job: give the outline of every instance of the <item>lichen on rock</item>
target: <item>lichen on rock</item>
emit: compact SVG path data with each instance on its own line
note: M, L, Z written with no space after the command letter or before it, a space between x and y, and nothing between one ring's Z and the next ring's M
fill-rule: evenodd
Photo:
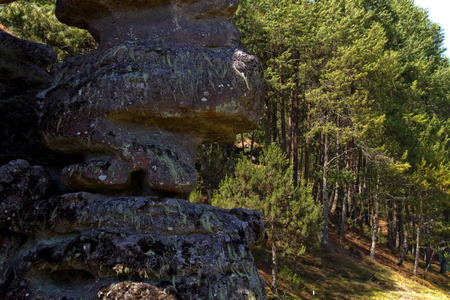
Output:
M63 173L65 183L74 190L81 190L128 194L133 184L132 175L135 171L143 175L141 194L154 194L168 192L185 198L195 185L197 174L194 168L196 149L201 142L232 141L237 133L250 130L256 127L261 109L264 87L261 68L257 59L244 51L238 41L237 31L231 21L237 6L237 1L153 1L125 2L96 0L84 1L58 1L57 14L62 22L88 29L99 41L99 49L89 54L68 60L61 65L56 79L50 88L45 91L45 99L41 108L41 129L45 144L54 151L69 154L85 154L85 162L65 169ZM137 143L142 148L156 147L168 149L169 156L159 156L131 147ZM93 171L99 163L110 166L111 170L105 174ZM104 176L111 178L110 173L120 173L115 180L104 180ZM155 162L147 165L143 161ZM178 176L174 176L174 167ZM90 8L96 8L95 13Z
M228 210L185 202L196 181L195 159L197 146L204 142L233 141L236 133L250 130L256 127L261 109L264 87L261 68L257 59L244 51L238 40L238 33L232 22L238 0L153 0L139 1L95 0L58 0L56 12L59 19L67 24L87 29L99 42L99 48L89 54L72 58L55 67L54 77L51 84L46 70L35 82L43 82L36 91L42 89L39 106L42 141L50 149L65 155L73 155L74 159L51 160L47 168L32 165L24 160L14 160L0 168L0 299L227 299L265 299L264 284L255 266L249 246L264 240L266 236L260 212L242 209ZM5 83L0 75L0 89L11 91L11 97L17 97L19 89ZM47 175L50 168L62 170L60 179ZM19 46L17 56L29 57L28 48ZM75 192L69 193L58 186L59 180ZM37 55L33 64L42 68L41 58ZM0 68L9 68L8 63L0 59Z
M34 299L60 299L70 290L75 299L82 297L91 299L113 282L133 281L130 288L138 282L144 282L166 290L177 299L246 299L248 293L258 295L258 299L264 299L263 288L264 284L255 267L248 245L264 241L265 233L260 212L241 209L226 210L206 205L196 205L180 199L152 197L115 197L84 193L76 193L35 201L31 209L24 209L15 225L9 229L24 236L29 236L28 245L15 259L22 262L14 268L28 270L24 278L17 282L13 280L14 294L26 289ZM102 299L114 299L106 296L107 292L101 292Z

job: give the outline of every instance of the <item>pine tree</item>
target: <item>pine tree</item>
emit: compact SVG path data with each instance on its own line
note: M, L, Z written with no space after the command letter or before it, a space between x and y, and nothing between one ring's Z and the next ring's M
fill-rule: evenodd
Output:
M22 39L45 44L54 50L58 55L60 60L77 55L86 53L96 48L97 44L87 31L64 25L57 20L54 12L56 0L42 0L36 1L24 0L20 0L10 4L0 6L0 24L4 25L18 37Z
M260 165L254 165L246 158L239 159L233 177L226 177L220 185L219 190L212 199L212 204L225 208L241 207L260 210L264 216L265 227L271 239L273 262L272 270L273 278L272 291L276 292L277 256L277 249L281 249L286 253L300 254L305 250L305 246L312 246L320 239L321 213L321 206L315 204L309 192L303 186L295 187L292 178L292 165L276 144L272 144L260 157Z

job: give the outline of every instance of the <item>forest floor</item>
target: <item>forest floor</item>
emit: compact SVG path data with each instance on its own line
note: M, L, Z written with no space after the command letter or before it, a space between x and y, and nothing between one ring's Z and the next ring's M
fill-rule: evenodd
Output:
M397 265L398 253L385 247L382 239L377 245L375 261L370 260L369 253L371 243L368 233L360 232L361 233L349 232L344 238L337 234L335 229L329 229L329 235L331 250L319 249L309 252L297 258L296 262L284 259L279 260L279 273L277 294L270 293L271 279L271 253L268 247L258 247L253 249L256 263L262 277L267 285L266 289L269 299L337 299L341 300L352 299L412 299L416 300L429 299L450 299L450 277L439 274L438 255L434 255L433 262L427 274L427 278L423 280L425 262L421 260L417 277L413 277L414 261L412 255L407 255L402 267ZM293 277L294 267L297 275Z

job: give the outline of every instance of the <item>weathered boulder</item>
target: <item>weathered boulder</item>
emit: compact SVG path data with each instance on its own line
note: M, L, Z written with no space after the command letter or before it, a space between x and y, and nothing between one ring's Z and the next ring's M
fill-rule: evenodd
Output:
M196 149L200 143L207 141L233 141L237 132L251 131L257 124L262 103L261 98L264 91L261 68L256 58L244 52L238 41L238 33L231 21L239 1L192 1L188 0L120 1L92 0L87 1L63 0L57 4L57 17L68 24L88 29L99 42L99 49L87 55L74 58L63 63L53 84L46 92L45 100L42 104L41 126L44 143L52 150L63 153L83 153L86 162L65 167L62 180L72 189L122 194L148 194L169 193L178 197L187 196L195 184L197 175L194 166Z
M44 45L23 40L15 37L5 28L0 25L0 165L5 164L12 160L20 158L34 162L53 161L62 160L42 145L39 134L38 117L36 110L36 95L42 90L50 86L52 78L47 70L56 60L56 53Z
M205 205L198 205L176 199L152 197L110 197L86 193L75 193L38 201L24 209L19 220L10 226L11 231L28 237L22 250L16 254L14 267L10 278L8 295L29 295L30 299L93 299L97 296L103 299L115 299L106 295L121 286L136 293L146 284L162 289L177 299L265 299L263 285L247 245L264 240L265 236L260 212L241 209L226 210Z
M0 27L0 90L3 99L5 95L18 94L22 94L30 90L41 90L49 86L52 79L46 69L50 65L56 62L57 57L56 53L43 44L35 43L23 40L13 36L4 29Z
M20 214L25 207L32 206L34 202L46 196L52 184L51 178L41 166L31 166L27 161L19 159L12 161L6 165L0 166L0 229L7 227L8 224L18 220Z
M66 24L88 29L99 42L99 48L89 54L70 59L55 68L55 76L51 85L41 93L42 99L39 106L42 140L47 147L62 154L81 155L85 158L62 169L62 181L70 188L80 192L46 198L16 199L21 212L0 230L0 247L7 253L0 271L6 280L0 281L0 299L236 299L265 299L264 284L254 264L249 245L262 241L266 237L260 212L241 209L226 210L205 205L197 205L178 199L188 195L195 183L197 175L194 166L197 146L202 142L233 141L236 133L250 130L257 125L264 91L261 68L256 58L246 53L239 43L237 30L231 22L239 1L209 0L58 0L56 14Z
M0 167L0 295L4 294L15 276L13 268L17 255L27 238L25 234L14 232L11 228L21 221L22 213L25 209L33 206L34 203L47 195L48 191L51 187L51 181L50 177L41 166L31 166L26 160L16 160Z

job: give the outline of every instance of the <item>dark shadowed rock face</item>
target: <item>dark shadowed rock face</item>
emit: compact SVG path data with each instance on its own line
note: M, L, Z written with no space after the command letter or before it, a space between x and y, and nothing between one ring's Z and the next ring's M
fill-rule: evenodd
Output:
M62 64L52 87L48 89L42 107L41 126L44 143L54 151L71 154L80 153L85 155L85 162L67 167L63 172L63 181L74 190L96 191L120 194L151 194L168 193L180 197L186 197L195 185L197 174L194 168L196 149L200 143L207 141L233 141L237 132L251 131L257 124L262 103L261 99L264 89L260 65L256 58L244 52L238 42L238 33L231 21L237 6L237 1L115 1L97 0L81 1L58 1L57 16L68 24L88 29L100 42L99 49L87 55L74 58Z
M47 194L52 182L50 177L41 166L32 166L25 160L18 159L0 167L0 228L3 227L17 219L24 208L31 205L36 201L47 195Z
M9 295L29 294L32 299L76 299L83 297L93 300L97 295L103 299L114 299L105 295L110 291L118 289L112 283L128 281L132 283L121 283L129 289L138 289L139 282L145 282L166 291L177 299L247 299L253 297L264 299L262 283L247 244L261 241L266 237L259 212L240 209L225 210L205 205L197 205L177 199L150 197L109 197L85 193L76 193L34 202L32 206L24 208L17 221L7 227L12 233L28 237L21 252L16 254L13 270L16 275L11 279ZM22 272L25 276L17 278Z
M57 54L44 45L23 40L17 38L0 28L0 87L3 95L22 94L28 90L41 90L50 84L52 78L45 69L57 60Z
M27 161L18 159L0 167L0 299L16 276L14 268L16 258L21 246L27 239L26 235L14 231L11 227L21 221L23 211L32 207L35 202L40 200L47 195L51 185L51 179L41 166L30 166Z
M47 160L53 160L57 157L42 145L38 132L38 117L35 107L37 93L44 89L49 87L52 79L46 69L56 61L56 53L44 45L19 39L10 34L6 29L0 25L0 150L0 165L7 163L12 160L20 158L42 163Z

